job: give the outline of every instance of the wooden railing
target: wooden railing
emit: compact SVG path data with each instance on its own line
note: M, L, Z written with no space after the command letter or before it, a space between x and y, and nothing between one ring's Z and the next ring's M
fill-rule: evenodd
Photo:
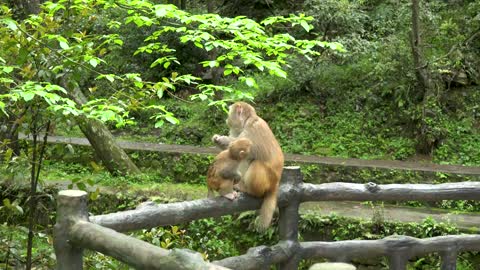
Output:
M391 270L405 270L410 258L436 252L441 256L441 270L455 269L457 253L465 251L480 251L480 235L453 235L421 239L405 236L392 236L379 240L359 240L328 242L298 242L299 203L310 201L391 201L476 200L480 199L480 182L465 182L441 184L399 184L379 185L373 184L332 183L315 185L303 183L299 167L286 167L282 176L278 203L279 209L279 233L280 241L277 245L253 247L246 254L208 263L203 261L201 255L192 251L180 249L166 250L120 233L129 231L183 223L203 218L221 216L259 208L262 201L243 194L236 201L230 201L223 198L206 199L166 204L144 203L134 210L125 211L104 215L88 216L87 203L87 195L84 191L71 190L59 191L58 198L57 221L54 232L54 246L59 270L73 270L82 269L82 249L94 250L113 257L138 269L267 269L271 265L277 265L280 270L295 270L302 259L325 258L334 261L348 262L353 259L388 257Z

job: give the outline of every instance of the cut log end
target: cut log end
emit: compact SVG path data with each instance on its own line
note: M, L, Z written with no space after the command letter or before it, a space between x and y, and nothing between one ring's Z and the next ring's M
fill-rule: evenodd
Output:
M82 197L87 195L87 192L86 192L82 190L60 190L58 194L59 196L68 197Z

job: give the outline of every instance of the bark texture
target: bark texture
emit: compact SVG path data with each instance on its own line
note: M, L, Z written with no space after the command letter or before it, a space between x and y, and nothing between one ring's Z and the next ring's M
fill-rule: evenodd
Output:
M412 31L411 44L414 67L414 69L417 81L417 94L421 102L421 115L419 121L420 121L417 132L417 142L416 151L422 154L430 154L441 139L442 135L437 132L434 128L436 118L441 114L439 103L438 91L434 82L422 49L420 18L420 0L412 0Z
M346 183L330 183L315 185L306 183L302 184L302 201L396 201L407 201L411 200L422 201L453 200L478 200L480 197L480 182L464 182L437 184L397 184L377 185L373 183L362 184Z
M299 167L285 167L282 177L282 187L285 195L289 198L287 206L279 206L279 219L278 224L280 240L286 241L290 241L292 244L287 258L284 262L280 263L278 269L283 270L293 270L298 269L299 263L301 259L299 252L295 252L299 249L298 234L298 226L300 218L299 215L299 208L301 200L301 192L300 187L303 181L303 178Z
M101 159L104 165L110 173L123 175L132 174L137 174L141 172L136 165L131 160L124 150L117 144L113 136L104 124L97 120L84 117L80 117L77 121L80 128L89 141L92 146L95 150L96 155Z
M205 262L200 254L192 251L179 249L167 250L115 231L86 221L77 221L71 228L71 240L75 245L94 250L113 257L139 270L180 270L184 269L207 270L222 270L226 268Z
M83 248L77 245L73 245L70 241L70 234L72 226L78 221L83 220L88 220L88 216L87 203L88 197L86 192L77 190L63 190L65 191L60 191L57 197L57 220L54 229L54 246L57 263L57 270L83 270Z
M438 252L442 255L442 270L455 268L448 268L456 260L456 256L450 256L445 254L456 254L460 252L478 250L480 243L480 235L458 235L442 236L424 239L420 239L407 236L391 236L378 240L354 240L330 242L301 242L302 256L305 259L327 258L333 261L338 261L345 262L357 258L378 258L384 256L389 257L391 270L404 270L409 259L418 256L423 256L427 254Z

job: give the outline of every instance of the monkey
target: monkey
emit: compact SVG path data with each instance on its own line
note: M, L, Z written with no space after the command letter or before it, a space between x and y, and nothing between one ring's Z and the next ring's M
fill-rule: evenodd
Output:
M208 198L214 198L214 191L216 191L222 196L228 199L233 200L237 198L238 194L234 191L233 186L240 181L241 175L238 169L239 165L250 153L252 143L248 138L243 138L231 142L226 150L224 150L217 155L213 163L209 168L207 174Z
M226 122L229 128L229 136L213 135L212 140L216 145L222 149L226 149L230 143L243 138L249 139L252 143L251 149L247 158L240 163L239 170L242 177L240 181L236 186L239 191L247 193L255 197L263 198L258 221L256 223L257 230L263 231L270 226L277 202L277 195L284 164L284 156L280 146L269 126L262 118L258 116L254 107L244 102L237 102L230 106L228 116Z

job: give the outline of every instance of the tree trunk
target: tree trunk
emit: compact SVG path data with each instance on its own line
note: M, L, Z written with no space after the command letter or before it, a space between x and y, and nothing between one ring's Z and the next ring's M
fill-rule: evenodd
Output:
M38 14L40 11L40 0L23 0L23 6L25 7L27 14Z
M422 93L423 97L431 86L430 80L431 81L425 61L421 49L420 26L419 11L419 0L412 0L412 38L411 43L412 51L415 73L417 80L418 86L418 90Z
M0 118L0 161L8 162L12 156L20 156L20 148L18 138L19 127L24 115L24 111L17 115L13 112L9 111L9 115L7 116L2 114ZM11 155L9 155L8 160L4 160L5 156L4 154L8 151L11 151Z
M116 142L113 136L106 126L101 122L97 120L88 118L84 116L81 116L76 119L80 128L91 144L96 154L101 160L110 173L115 174L127 175L128 174L137 174L141 172L121 147ZM76 87L72 87L69 91L73 99L79 104L84 104L87 100L83 93ZM62 82L63 85L66 89L66 84Z
M137 174L141 172L131 160L124 150L117 145L113 136L104 124L97 120L84 117L79 117L77 120L79 127L87 138L94 149L96 154L102 161L105 166L111 173L124 175L129 174Z
M214 0L208 0L207 3L207 12L209 13L213 13L214 11Z
M18 18L23 20L32 14L38 14L40 11L40 4L44 2L43 0L9 0L11 1L7 1L8 5L15 8L15 13Z
M421 102L421 114L420 121L417 133L417 144L416 148L418 153L423 154L430 154L437 143L440 139L438 134L434 133L432 128L436 118L440 112L438 104L438 100L435 94L435 87L424 56L422 52L422 44L420 34L420 9L419 0L412 0L412 29L411 44L415 75L417 80L417 94Z

